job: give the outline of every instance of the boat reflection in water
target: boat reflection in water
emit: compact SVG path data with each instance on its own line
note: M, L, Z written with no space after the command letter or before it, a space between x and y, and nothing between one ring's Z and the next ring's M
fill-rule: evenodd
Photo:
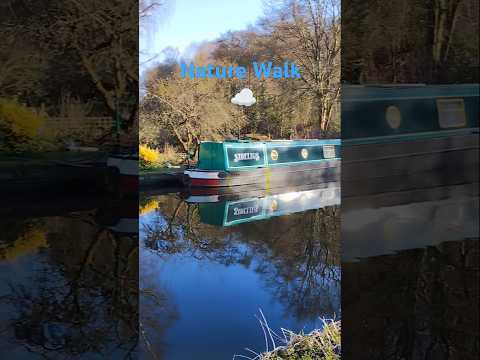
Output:
M337 205L340 205L340 185L336 182L317 185L312 185L294 188L282 188L259 192L258 191L242 193L239 195L225 193L221 193L206 195L196 195L190 194L186 195L185 200L188 203L198 203L201 223L216 225L225 227L243 223L267 219L271 217L279 216Z
M81 197L37 199L20 199L13 203L3 202L0 207L2 233L0 237L0 359L50 359L73 358L98 359L136 358L139 335L138 323L138 199L112 201L108 198L82 196Z
M141 318L151 351L163 355L165 359L228 359L236 355L248 355L247 347L258 352L266 351L262 329L256 317L261 309L271 329L280 334L282 328L298 332L323 327L320 318L340 318L340 271L339 244L340 214L339 210L340 192L338 183L327 184L264 190L248 190L244 188L202 189L160 195L148 194L141 196L140 220L141 298ZM155 319L166 319L165 308L155 307L150 298L146 296L152 288L168 294L171 325L161 336L149 322Z
M346 359L474 359L479 351L478 333L479 329L479 235L478 214L479 208L478 183L440 186L399 192L342 198L342 302L344 352Z

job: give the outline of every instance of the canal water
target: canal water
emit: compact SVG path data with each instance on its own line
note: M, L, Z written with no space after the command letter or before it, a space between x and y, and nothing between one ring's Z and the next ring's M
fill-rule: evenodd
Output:
M406 359L445 360L449 359L476 360L480 350L479 331L480 285L479 248L479 195L478 184L443 177L434 184L425 183L399 191L382 191L380 186L367 193L352 192L342 200L342 358L363 360ZM388 185L404 184L396 179L389 179Z
M327 188L285 189L271 193L208 194L187 194L179 192L164 194L144 194L140 200L141 313L142 330L152 357L175 360L198 359L232 359L234 355L243 355L251 357L272 347L269 331L279 336L272 335L276 345L283 345L283 329L298 332L309 332L322 327L322 318L340 319L340 250L339 245L340 213L339 208L340 194L338 185ZM267 344L264 335L264 329L267 333Z
M340 318L339 186L330 188L288 189L272 193L222 194L187 194L180 192L141 195L140 200L97 196L28 198L0 204L0 359L230 359L235 355L254 355L245 348L260 352L272 347L271 337L265 344L264 331L271 332L276 345L282 345L282 329L298 332L321 328L321 318Z
M137 358L138 339L138 199L122 200L103 199L96 196L88 197L70 198L66 195L58 198L38 199L18 199L14 202L2 202L0 208L0 318L0 359L130 359Z
M283 329L300 332L322 327L321 318L337 318L342 320L342 359L475 359L479 351L479 204L478 183L450 182L441 185L417 187L394 193L377 190L367 194L343 193L340 225L340 193L338 185L229 193L193 193L159 190L141 194L140 199L90 197L29 199L0 203L0 359L231 359L235 355L254 356L273 345L268 331L277 345L282 345Z

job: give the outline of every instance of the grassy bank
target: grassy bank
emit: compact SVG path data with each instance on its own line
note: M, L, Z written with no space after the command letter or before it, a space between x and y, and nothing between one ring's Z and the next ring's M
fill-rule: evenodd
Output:
M319 360L323 359L328 360L335 360L340 359L340 322L330 322L325 325L324 330L316 330L307 335L295 334L291 334L290 339L287 345L261 355L260 360Z
M341 360L341 325L340 321L330 321L324 320L324 327L320 330L315 330L308 334L296 334L292 332L284 330L283 333L285 346L275 346L273 350L265 352L261 354L257 354L253 357L245 356L238 356L234 357L253 360ZM267 334L272 339L278 336L274 335L267 329Z

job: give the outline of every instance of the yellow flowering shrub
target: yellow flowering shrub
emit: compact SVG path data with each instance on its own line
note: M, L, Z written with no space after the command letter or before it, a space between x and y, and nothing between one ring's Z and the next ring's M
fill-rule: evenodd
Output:
M44 124L45 120L42 116L37 115L36 113L12 100L0 99L0 127L10 129L15 134L19 136L25 136L31 138L35 137L40 127Z
M157 162L159 158L159 154L157 150L149 148L148 146L144 145L140 145L139 151L140 153L140 157L143 161L151 163L153 163Z
M139 151L140 165L144 167L150 167L158 163L159 161L159 153L157 150L149 148L148 146L144 145L140 145L139 147Z
M152 169L166 167L177 166L183 163L185 159L184 154L179 153L175 151L173 147L169 145L164 145L163 151L151 148L146 145L140 145L139 150L140 168L147 170Z

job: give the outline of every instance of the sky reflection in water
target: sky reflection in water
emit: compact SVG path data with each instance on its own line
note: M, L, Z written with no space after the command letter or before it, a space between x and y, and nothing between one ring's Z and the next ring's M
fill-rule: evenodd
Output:
M246 347L258 352L267 350L258 318L262 310L271 328L281 335L281 328L308 332L321 326L320 317L340 318L340 281L338 233L339 229L339 209L330 195L329 206L317 209L311 204L322 204L322 196L309 201L304 195L304 212L300 212L300 196L283 196L283 199L295 200L288 206L277 197L236 196L227 200L223 197L209 203L197 203L193 197L175 194L146 196L141 199L140 237L141 241L141 287L146 295L142 297L141 316L153 352L163 354L165 359L229 359L235 354L246 354ZM261 220L247 221L231 226L211 225L204 222L222 224L229 204L242 206L242 198L249 208L265 212L270 204L274 204L274 211L282 211L283 216L263 216ZM284 215L290 207L295 213ZM163 325L164 331L156 330Z

